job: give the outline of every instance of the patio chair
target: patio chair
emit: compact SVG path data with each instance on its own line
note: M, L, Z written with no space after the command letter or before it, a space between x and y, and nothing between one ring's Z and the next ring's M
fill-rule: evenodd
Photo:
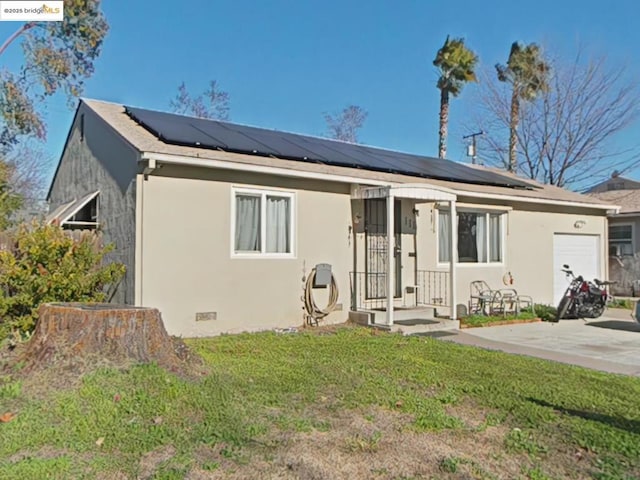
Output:
M511 311L519 312L520 308L520 299L516 290L511 288L503 289L492 289L485 280L478 280L470 282L469 314L476 314L480 313L486 315L505 314Z

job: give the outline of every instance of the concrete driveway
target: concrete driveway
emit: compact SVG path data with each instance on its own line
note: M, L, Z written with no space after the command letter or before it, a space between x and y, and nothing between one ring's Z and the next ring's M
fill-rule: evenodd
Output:
M558 323L541 322L537 323L465 329L454 335L442 338L459 343L542 358L610 372L640 376L640 325L633 320L629 310L609 309L601 318L587 321L581 320L563 320Z

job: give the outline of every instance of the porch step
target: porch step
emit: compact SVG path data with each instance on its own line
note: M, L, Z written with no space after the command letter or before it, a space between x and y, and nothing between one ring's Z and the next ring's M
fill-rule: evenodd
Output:
M459 329L459 321L455 321L444 318L435 318L435 308L420 308L418 309L394 310L394 324L390 326L386 324L386 312L382 311L353 311L349 312L349 319L355 323L385 330L409 335L439 331L455 330ZM396 314L403 312L400 316Z
M434 307L420 307L416 308L400 308L394 309L394 322L416 321L423 320L433 320L436 316L436 311ZM386 324L386 316L387 314L385 310L359 310L359 311L349 311L349 320L353 322L361 325L382 324Z
M412 320L419 319L433 319L436 315L436 311L435 307L420 307L416 308L398 308L394 309L394 321ZM386 318L386 312L382 312L384 315Z

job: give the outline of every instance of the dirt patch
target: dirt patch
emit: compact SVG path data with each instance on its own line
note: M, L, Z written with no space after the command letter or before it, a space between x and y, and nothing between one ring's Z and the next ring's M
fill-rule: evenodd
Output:
M101 368L113 368L119 370L126 370L136 364L131 358L119 357L106 357L98 353L81 355L63 355L54 357L47 364L35 369L28 369L24 367L29 363L27 343L19 343L10 349L6 344L0 346L0 381L6 382L19 380L21 384L21 392L33 398L45 398L52 392L75 388L79 386L84 376ZM181 359L182 365L180 371L168 370L184 378L200 378L207 372L207 368L201 358L195 354L178 338L172 336L173 347Z
M47 446L40 449L36 451L32 451L28 450L18 452L10 456L7 460L10 463L17 463L25 460L31 458L37 458L42 460L46 460L61 457L68 455L68 453L66 450Z
M329 419L330 427L328 431L292 432L280 432L243 451L246 455L243 462L219 463L213 471L207 471L199 466L193 469L188 478L193 480L210 479L231 479L238 480L247 478L324 480L329 479L389 479L412 478L467 479L493 478L498 479L520 478L530 469L543 464L543 470L555 478L591 478L589 472L590 463L586 458L579 462L571 451L541 459L531 459L527 455L505 451L504 441L511 428L504 426L485 426L485 412L462 406L451 409L452 414L458 414L467 427L459 430L448 430L437 432L417 432L411 428L412 420L410 416L377 408L360 411L334 411ZM220 458L214 450L198 457L197 463L202 465Z
M138 478L142 480L151 479L158 467L164 462L170 459L175 455L176 451L173 445L165 445L145 454L140 461Z

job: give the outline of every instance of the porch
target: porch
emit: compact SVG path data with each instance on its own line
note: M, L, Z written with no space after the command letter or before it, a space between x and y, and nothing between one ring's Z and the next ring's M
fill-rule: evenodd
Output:
M435 269L419 268L418 259L435 250L435 246L427 244L419 235L417 218L419 214L417 205L426 203L443 204L453 213L449 218L450 241L448 246L451 251L457 251L456 195L450 191L423 185L406 184L399 186L371 187L353 187L352 192L353 228L355 233L353 245L354 269L350 274L350 318L359 323L387 329L414 333L459 327L456 317L456 261L450 262L445 268Z

